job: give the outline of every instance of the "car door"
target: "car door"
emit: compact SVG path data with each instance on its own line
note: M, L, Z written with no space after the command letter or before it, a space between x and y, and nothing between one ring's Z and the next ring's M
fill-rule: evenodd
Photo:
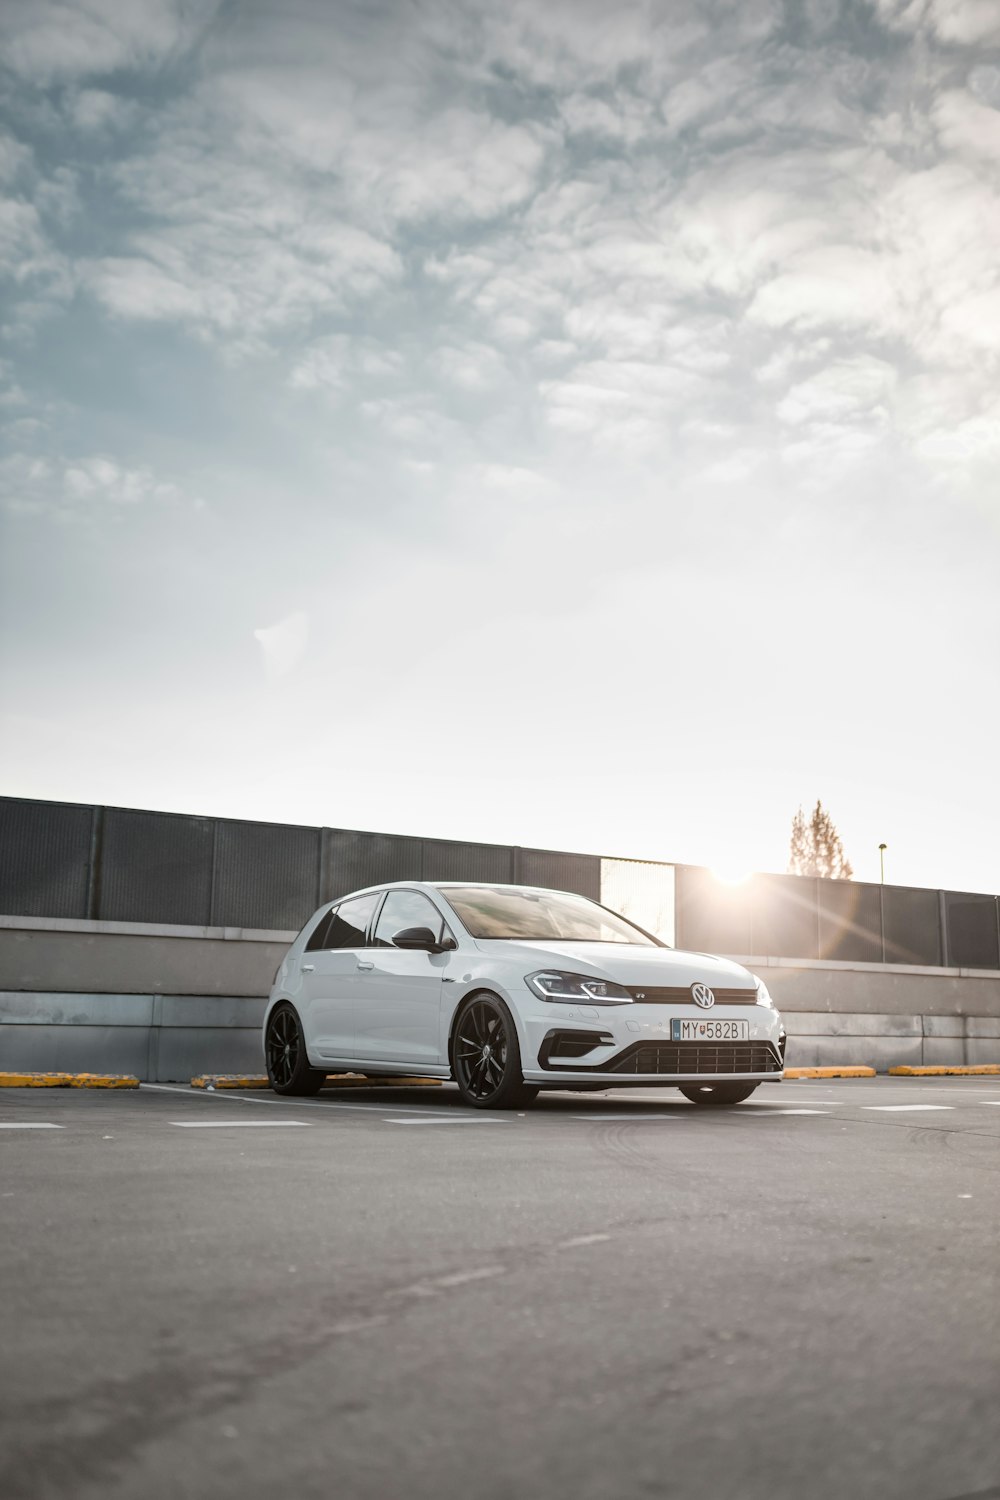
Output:
M440 1036L441 991L443 972L450 955L394 947L393 936L404 928L429 927L439 938L444 924L442 915L425 894L414 890L394 889L387 893L373 933L372 944L362 956L366 968L359 986L356 1013L356 1058L415 1066L443 1063Z
M305 951L300 966L302 978L302 1017L306 1035L307 1051L317 1060L350 1059L355 1056L356 1007L358 998L359 962L366 948L368 928L382 892L373 892L341 901L332 911L325 924L320 924Z

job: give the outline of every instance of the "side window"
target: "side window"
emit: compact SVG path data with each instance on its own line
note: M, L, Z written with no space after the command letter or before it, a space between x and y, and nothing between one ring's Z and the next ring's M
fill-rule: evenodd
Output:
M330 928L323 945L329 949L357 948L365 946L367 927L381 894L377 892L342 901L332 915Z
M394 934L406 928L419 927L429 927L437 939L444 919L427 897L417 891L395 890L388 894L381 911L374 935L374 946L391 947Z
M328 946L327 935L333 918L338 908L334 908L332 912L328 912L323 915L311 934L306 944L305 951L310 952L321 950Z

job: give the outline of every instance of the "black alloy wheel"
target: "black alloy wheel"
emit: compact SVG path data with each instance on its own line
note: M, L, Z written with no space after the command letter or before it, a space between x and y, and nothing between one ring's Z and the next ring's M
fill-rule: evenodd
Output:
M500 999L488 993L478 993L468 999L456 1022L453 1041L453 1071L460 1092L467 1103L477 1108L512 1109L528 1104L537 1096L538 1089L525 1084L521 1070L519 1047L514 1023L509 1011Z
M311 1095L317 1093L325 1081L325 1073L311 1068L308 1062L300 1021L292 1005L280 1004L271 1014L266 1031L265 1054L268 1077L272 1090L283 1095Z
M706 1107L718 1107L736 1105L746 1100L758 1087L758 1083L734 1083L724 1082L699 1085L679 1085L680 1092L695 1105Z

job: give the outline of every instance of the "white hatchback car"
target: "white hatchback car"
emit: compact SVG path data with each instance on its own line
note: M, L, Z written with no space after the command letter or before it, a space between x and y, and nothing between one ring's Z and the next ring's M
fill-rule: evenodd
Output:
M739 1104L764 1080L782 1077L785 1033L763 981L728 959L674 950L624 918L578 894L535 888L450 882L398 882L356 892L318 910L298 935L277 973L264 1020L264 1048L270 1085L280 1094L314 1094L331 1071L352 1071L385 1078L409 1073L454 1080L467 1104L497 1110L524 1106L542 1089L582 1090L672 1084L697 1105Z

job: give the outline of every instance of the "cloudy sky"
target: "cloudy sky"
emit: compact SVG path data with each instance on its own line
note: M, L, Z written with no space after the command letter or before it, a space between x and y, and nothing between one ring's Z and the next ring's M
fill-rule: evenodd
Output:
M1000 402L1000 0L598 0L5 0L0 10L0 448L3 790L21 795L492 840L745 868L783 869L792 813L822 797L860 877L877 877L879 841L895 882L999 890Z

